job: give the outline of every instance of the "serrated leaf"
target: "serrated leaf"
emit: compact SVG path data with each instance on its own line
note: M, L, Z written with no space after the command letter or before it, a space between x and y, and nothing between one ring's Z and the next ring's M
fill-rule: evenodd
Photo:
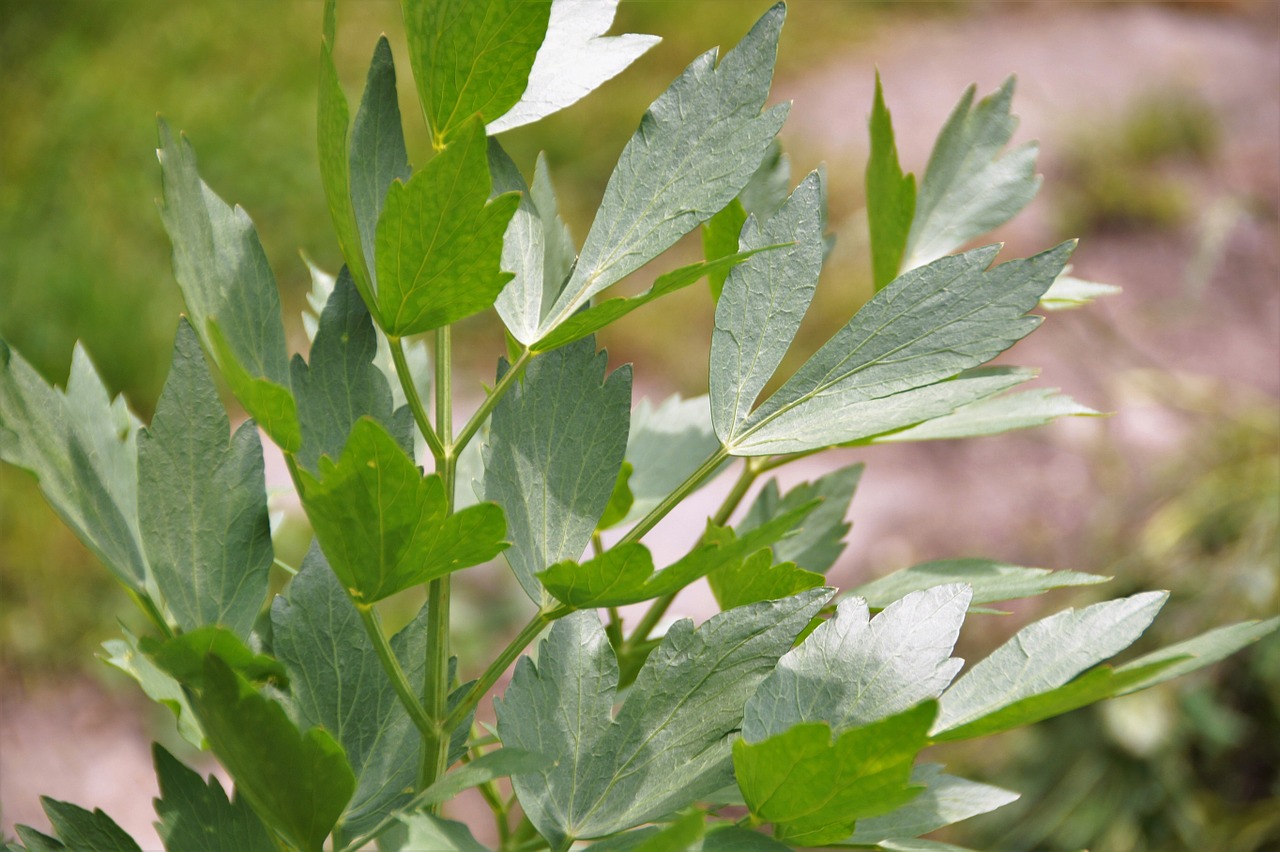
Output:
M255 424L248 420L229 438L229 422L193 328L182 318L176 335L172 366L150 427L138 436L139 513L144 547L156 584L179 628L189 631L204 625L222 625L246 640L266 596L273 554L265 488L262 448Z
M937 711L937 702L930 701L905 711L835 735L825 722L801 723L763 741L751 743L742 738L732 745L735 774L753 816L762 821L774 823L775 837L792 845L822 846L847 838L857 820L883 814L902 806L921 791L910 780L912 763L927 743L927 731Z
M1051 690L1067 682L1088 667L1112 656L1130 645L1145 631L1168 597L1168 592L1148 592L1117 600L1099 603L1080 610L1069 609L1032 623L972 668L942 695L937 723L933 732L935 736L982 718L1020 700Z
M893 812L859 821L853 835L844 842L856 844L874 844L884 840L912 838L978 815L995 810L1018 799L1019 794L993 786L945 774L939 764L923 764L912 771L911 784L925 788L921 794Z
M692 264L660 275L648 290L633 296L612 298L584 308L561 324L530 348L538 352L554 349L598 331L633 311L655 300L693 284L702 277L726 272L754 255L779 249L782 245L768 245L741 252L737 252L709 261Z
M536 827L554 845L616 833L668 814L724 786L730 778L729 737L740 726L742 704L829 596L829 590L818 590L780 601L757 604L715 616L695 631L690 620L675 623L645 663L615 720L612 715L619 675L617 661L595 612L578 612L558 621L540 647L536 665L526 657L518 662L514 678L503 699L495 701L499 733L505 745L558 756L558 765L540 772L512 776L521 804Z
M440 328L491 307L512 274L501 271L504 232L520 201L514 193L488 200L491 186L483 126L474 118L464 124L451 145L428 162L406 183L392 182L377 227L377 299L379 324L389 335L401 337Z
M358 419L367 416L381 423L407 453L413 454L413 417L406 406L393 411L393 395L386 376L375 364L378 347L378 337L367 309L356 290L348 269L344 266L323 306L308 362L296 355L291 363L292 382L297 402L303 444L296 456L298 463L315 472L322 454L338 459Z
M376 257L376 229L388 190L393 181L408 181L411 173L406 150L397 93L394 62L387 37L383 34L378 40L368 72L365 91L351 130L350 173L349 181L353 214L358 227L363 256L368 261Z
M754 219L748 220L739 242L743 248L752 249L771 244L788 243L788 248L760 255L731 271L716 307L715 329L712 337L710 391L713 421L718 435L725 444L733 443L739 425L747 419L761 391L780 363L796 333L813 296L823 262L822 235L825 217L820 174L813 171L796 189L781 209L762 226Z
M209 776L207 784L198 773L188 768L158 744L153 744L153 755L161 796L154 800L158 820L156 827L166 849L172 852L220 852L232 848L239 852L275 852L278 848L260 819L240 796L230 799L215 776Z
M629 483L635 501L624 523L637 521L655 507L693 473L719 446L710 419L709 397L704 396L682 399L677 393L655 407L648 398L642 399L632 413L626 458L635 468ZM727 462L717 473L725 471L731 463ZM703 481L702 486L714 479L714 475Z
M1172 665L1153 672L1149 677L1141 679L1120 690L1117 695L1128 694L1189 673L1219 661L1252 643L1280 629L1280 616L1262 621L1248 621L1218 628L1142 656L1117 668L1119 674L1128 674L1154 664L1173 661Z
M163 198L161 216L173 246L174 272L194 328L209 353L213 355L240 402L281 447L292 453L295 424L289 420L289 376L280 300L275 280L253 224L243 209L230 207L199 178L194 151L185 137L175 141L166 122L159 122Z
M957 559L928 562L905 568L853 589L849 593L865 600L872 609L881 609L912 592L952 583L964 583L972 588L971 605L1030 597L1056 588L1094 584L1109 581L1110 577L1071 571L1051 571L1046 569L1021 567L986 559Z
M867 210L873 271L873 286L877 292L895 279L900 272L916 206L916 188L914 174L903 174L899 161L890 113L885 104L878 71L875 82L875 93L870 122L870 151L866 174Z
M127 629L122 626L123 639L110 640L102 644L109 656L101 658L108 664L131 676L139 685L150 699L169 708L176 718L178 731L185 740L198 749L207 748L203 733L180 684L170 675L158 667L139 647L139 640Z
M129 588L139 595L147 595L149 575L139 528L137 494L136 437L139 424L119 396L113 402L83 348L77 343L65 392L50 385L14 350L0 339L0 459L35 474L47 502L87 547Z
M782 598L825 585L824 575L799 568L794 562L776 562L775 552L767 549L756 552L746 559L729 565L716 572L712 587L717 603L722 611L759 601Z
M252 804L255 811L295 845L308 852L318 852L355 790L355 778L340 746L327 731L314 727L302 734L289 719L283 707L257 691L216 655L205 655L200 685L189 696L215 754L234 780L236 791Z
M424 477L413 461L386 430L373 419L361 418L356 424L338 461L322 456L317 477L304 470L298 470L302 504L336 575L357 601L371 603L408 588L491 559L506 547L503 511L492 503L480 504L450 515L443 484L438 473Z
M845 548L844 538L851 526L845 519L865 466L859 462L825 475L811 483L803 483L791 489L784 497L780 496L777 480L770 480L758 495L737 527L739 534L758 527L768 519L816 499L823 501L800 524L794 534L779 542L774 548L774 557L780 561L792 561L805 570L825 573L833 565Z
M920 423L903 430L888 433L872 438L871 444L932 440L947 440L995 435L1010 431L1041 426L1063 417L1074 416L1101 416L1099 412L1082 405L1055 389L1037 389L987 398L964 406L947 415Z
M1080 307L1090 303L1100 297L1118 294L1123 290L1117 286L1084 280L1069 275L1071 267L1067 266L1041 298L1040 307L1045 310L1065 310Z
M1034 173L1038 145L1028 143L1001 155L1018 122L1010 113L1015 78L1010 77L996 92L973 105L976 87L970 85L938 136L918 191L902 272L928 264L1008 221L1034 197L1042 180Z
M46 796L41 796L40 801L43 809L60 841L72 850L110 850L114 852L141 852L141 847L100 808L91 812L81 807Z
M487 848L475 840L469 828L463 823L438 817L426 812L409 814L396 814L398 823L378 837L378 848L384 852L417 852L424 849L433 852L490 852Z
M878 293L777 391L730 432L720 432L728 449L735 455L757 455L810 450L861 439L939 416L997 391L978 385L978 397L955 376L994 357L1036 328L1041 320L1026 315L1062 268L1074 244L1068 243L1028 259L1008 262L987 270L999 248L993 246L946 258L903 275ZM981 377L995 380L1000 374L987 371Z
M26 825L19 824L14 827L16 832L25 847L20 847L13 844L6 844L6 852L25 852L47 852L56 852L66 849L66 846L55 838L46 835Z
M519 191L521 195L519 206L507 226L503 239L502 268L515 275L495 300L495 307L506 326L516 340L527 346L537 341L539 325L545 312L553 304L568 276L576 257L576 249L567 228L559 217L557 203L544 156L540 154L536 161L533 187L529 187L518 169L495 139L490 139L488 145L489 165L493 180L492 195Z
M528 75L528 84L518 102L501 117L489 122L487 132L492 135L535 122L575 103L619 73L662 39L652 35L629 34L605 36L613 23L619 0L553 0L544 38Z
M527 87L538 49L547 33L552 0L404 0L403 9L411 61L423 110L437 148L443 147L477 113L483 121L493 121L508 112L520 100Z
M494 409L485 457L484 495L505 510L511 547L506 556L523 589L537 603L545 596L535 575L549 565L581 557L609 501L624 458L630 417L631 367L623 366L605 378L607 353L596 353L594 338L588 338L534 359L526 369L523 382L511 388Z
M780 3L767 12L739 44L716 66L716 49L701 55L652 105L619 159L571 278L539 328L541 338L573 315L594 295L639 268L729 203L749 181L786 116L786 105L761 113L771 81L778 37L786 10Z
M185 685L203 688L204 658L211 654L217 656L229 669L250 682L272 682L281 686L288 686L288 680L283 666L274 658L254 651L237 635L223 628L212 626L206 626L165 640L144 637L140 643L141 650L148 654L162 670Z
M272 606L273 649L292 680L291 706L300 727L320 726L331 733L342 746L356 778L356 788L343 816L344 830L352 837L372 828L390 810L404 805L409 797L404 791L415 786L420 758L420 737L386 676L352 602L335 577L318 546L313 545L284 596L276 598ZM425 612L390 641L410 683L420 683L425 662Z
M761 741L802 723L825 722L837 734L849 728L869 724L941 695L964 664L951 656L971 595L964 585L949 585L910 594L871 619L865 602L853 597L841 601L834 617L822 624L796 648L787 653L745 706L743 737L749 744Z

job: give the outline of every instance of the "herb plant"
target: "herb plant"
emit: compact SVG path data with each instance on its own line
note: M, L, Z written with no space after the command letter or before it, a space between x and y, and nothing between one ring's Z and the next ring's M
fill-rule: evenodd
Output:
M702 54L653 104L621 156L581 249L558 217L548 164L539 158L530 183L494 137L568 106L622 70L657 40L647 35L606 36L617 0L403 0L410 64L434 150L416 170L408 162L389 42L378 41L354 121L332 63L337 9L325 5L318 123L321 175L345 264L335 277L314 269L310 357L288 356L275 280L247 214L226 204L200 179L191 145L160 122L161 210L188 315L179 321L168 380L149 427L109 396L81 349L61 391L0 342L0 457L35 474L49 502L132 594L153 629L106 643L110 661L171 710L185 739L213 752L234 781L234 797L156 746L158 828L168 850L481 849L467 826L444 817L449 799L476 786L490 806L503 850L761 850L830 845L902 850L944 848L919 836L1017 797L917 760L930 744L998 733L1203 667L1276 628L1276 620L1230 625L1115 667L1105 665L1153 621L1166 596L1156 591L1058 613L1030 625L964 674L951 652L966 614L990 603L1105 579L969 559L918 565L839 595L822 576L839 555L860 466L845 467L783 493L772 480L738 513L753 484L781 465L828 448L988 435L1092 411L1053 391L1017 390L1031 370L982 366L1039 325L1030 310L1080 304L1105 289L1064 276L1072 244L995 265L998 245L952 253L1012 217L1037 191L1034 145L1010 150L1012 81L978 103L969 89L942 130L920 184L899 166L889 113L877 86L866 186L876 295L772 394L763 395L811 302L828 248L822 171L792 182L775 140L789 106L765 107L785 7L772 7L731 52ZM593 332L706 277L717 300L707 397L632 406L630 366L607 372ZM501 556L537 610L488 667L450 654L450 577ZM267 600L273 555L259 429L282 451L316 541L284 592ZM492 307L506 326L508 346L482 404L461 426L453 418L453 325ZM730 472L737 480L686 555L657 571L644 536L694 490ZM45 799L56 838L19 826L27 850L139 848L105 813ZM700 227L706 260L663 274L641 295L600 299L603 292ZM677 591L706 578L723 612L696 627L687 619L659 629ZM378 603L420 585L428 600L409 625L388 637ZM232 432L210 369L216 368L252 419ZM474 721L477 708L515 662L492 727ZM629 625L617 608L647 602L647 614Z

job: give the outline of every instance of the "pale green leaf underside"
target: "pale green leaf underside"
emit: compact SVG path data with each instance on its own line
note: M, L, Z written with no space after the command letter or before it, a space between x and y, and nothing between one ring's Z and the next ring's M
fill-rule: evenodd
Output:
M1018 799L1019 794L997 787L945 774L939 764L922 764L912 771L911 784L926 787L921 794L903 806L887 814L858 821L854 834L845 842L860 844L872 844L888 839L913 838L969 818L998 809Z
M151 700L168 708L176 716L177 729L182 738L199 750L207 748L203 732L193 713L181 685L169 674L161 669L140 650L138 638L122 626L123 639L109 640L103 643L103 648L108 654L103 661L133 678Z
M1099 412L1082 405L1056 389L1037 389L990 397L962 407L948 415L921 423L903 430L876 436L870 443L888 443L931 440L944 440L988 436L1015 430L1041 426L1063 417L1076 416L1100 416Z
M905 568L853 589L848 594L862 598L874 609L882 609L911 592L952 583L965 583L971 587L973 594L971 605L1017 599L1038 595L1055 588L1094 584L1108 581L1110 577L1071 571L1051 571L1047 569L1022 567L983 559L957 559L928 562Z
M760 492L737 527L739 533L758 527L767 520L800 505L820 498L821 504L806 517L795 532L774 546L774 557L780 561L792 561L805 570L824 573L832 567L845 548L844 538L852 525L845 520L865 465L860 463L845 467L823 476L811 483L801 483L781 497L776 479L771 479Z
M679 395L672 395L656 406L647 398L642 399L632 412L626 455L634 470L629 482L634 501L624 523L638 521L678 487L719 447L710 419L709 399L706 395L683 400ZM703 485L715 478L708 477Z
M1040 305L1043 310L1066 310L1086 305L1099 298L1120 293L1122 289L1117 286L1083 280L1070 275L1071 267L1067 266L1042 297Z

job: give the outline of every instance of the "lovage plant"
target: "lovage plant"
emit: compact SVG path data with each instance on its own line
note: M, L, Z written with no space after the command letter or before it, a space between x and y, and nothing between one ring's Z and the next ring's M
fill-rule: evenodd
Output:
M1157 591L1058 613L1032 624L965 673L951 652L966 614L985 604L1104 578L969 560L923 564L840 594L823 577L840 553L859 465L783 492L772 480L739 512L754 483L788 461L832 447L983 436L1091 411L1052 391L1019 389L1032 371L984 365L1039 325L1029 311L1087 301L1097 288L1064 276L1072 244L995 265L999 246L952 253L1013 216L1037 191L1033 145L1010 150L1012 83L977 103L969 90L944 126L919 185L899 167L889 113L876 89L867 180L875 296L773 393L764 395L813 297L827 251L824 176L815 170L794 186L775 140L789 107L765 108L785 7L772 7L731 52L702 54L650 107L621 156L581 248L559 219L548 163L515 164L496 137L568 106L618 73L657 40L649 35L606 36L617 0L403 0L410 64L433 147L410 166L389 42L378 41L355 119L334 70L335 4L325 7L318 119L321 175L345 264L334 277L314 269L309 357L288 354L274 278L249 218L201 181L191 145L161 122L162 213L188 314L178 322L171 370L152 423L143 428L78 349L65 391L47 385L17 353L0 343L0 456L36 475L49 502L126 587L151 622L149 635L108 641L109 660L172 711L182 736L215 755L234 783L234 796L156 747L158 830L168 850L481 849L467 825L447 819L449 800L475 786L491 808L502 850L734 850L836 845L894 850L941 848L919 836L1013 800L1015 793L949 775L919 757L931 744L993 734L1201 668L1276 628L1276 621L1232 625L1114 667L1104 664L1141 635L1166 599ZM593 332L706 277L716 303L707 397L632 406L630 367L608 373ZM454 659L450 649L451 576L500 558L536 609L527 624L493 660ZM316 541L283 592L267 600L273 555L260 431L281 449ZM464 423L453 417L453 325L494 308L509 342L484 401ZM107 814L46 798L55 838L21 825L18 849L138 849ZM720 475L737 479L686 554L658 571L644 537L696 489ZM706 259L661 275L639 296L600 298L601 293L701 227ZM660 629L675 594L705 579L723 612L698 625L683 619ZM407 627L387 636L379 602L424 585L427 602ZM216 368L252 419L231 432L211 371ZM514 662L492 726L475 721L477 710ZM617 608L649 602L633 624Z

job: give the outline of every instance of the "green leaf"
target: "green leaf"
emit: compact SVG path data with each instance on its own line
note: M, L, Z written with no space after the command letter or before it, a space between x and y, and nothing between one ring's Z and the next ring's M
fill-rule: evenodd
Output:
M1083 280L1069 275L1071 267L1067 266L1041 298L1040 307L1048 311L1072 309L1088 304L1100 297L1121 293L1121 288L1117 286Z
M136 681L150 699L169 708L176 718L178 731L185 740L198 749L207 748L203 732L191 709L181 685L170 675L158 667L139 647L139 640L127 629L122 626L123 639L110 640L102 644L109 656L101 657L107 664L129 675Z
M149 574L141 542L138 517L136 436L139 424L119 396L113 402L83 348L77 343L65 392L48 384L17 352L0 339L0 459L34 473L49 504L81 541L132 591L146 597Z
M925 788L922 793L901 807L887 814L859 821L854 834L844 842L856 844L872 844L891 839L905 839L928 833L971 817L998 809L1018 799L1019 794L993 786L945 774L939 764L923 764L912 771L911 784Z
M545 312L559 295L576 259L576 248L566 227L559 217L557 203L544 156L540 154L537 159L532 190L525 182L518 169L495 139L490 139L488 150L489 165L493 180L492 195L518 191L521 195L519 206L507 226L503 240L502 268L515 275L498 296L495 307L511 334L521 343L527 346L537 342L539 325Z
M275 598L271 609L273 649L290 676L292 713L301 727L321 727L333 734L343 749L356 777L356 789L343 816L344 831L353 836L371 829L390 810L404 805L410 797L403 792L415 786L420 759L420 737L386 676L354 606L335 577L318 546L313 545L284 596ZM411 683L421 683L425 661L425 612L392 639L392 647Z
M91 812L76 805L60 801L47 796L40 796L41 805L60 841L72 850L110 850L114 852L141 852L141 847L106 814L99 808Z
M973 106L976 87L970 85L939 134L919 189L902 271L928 264L1008 221L1034 197L1042 181L1034 172L1038 145L1030 142L1000 156L1018 123L1009 113L1015 82L1011 76L999 90Z
M897 838L883 840L878 844L878 848L891 852L974 852L969 848L941 842L919 838Z
M410 456L413 446L413 426L411 411L406 407L393 411L393 395L386 376L374 363L378 347L378 337L366 307L356 291L348 269L344 266L323 308L312 345L309 364L296 355L291 365L303 441L296 458L307 470L316 470L321 456L339 457L356 423L361 417L368 416L381 423Z
M787 852L790 848L760 833L736 826L721 823L717 826L709 827L700 852Z
M214 626L206 626L162 641L146 636L140 642L141 650L148 654L162 670L185 685L203 688L204 658L212 653L234 672L251 682L274 682L281 686L288 686L288 681L284 667L275 659L251 650L240 637L226 629Z
M557 756L558 764L536 773L514 775L512 780L526 814L553 846L565 846L569 840L607 836L663 816L723 787L730 780L729 735L741 725L741 706L831 593L821 589L786 599L744 607L713 617L695 631L690 620L677 621L646 661L615 720L612 713L619 676L617 661L595 612L575 613L557 622L540 646L537 665L523 657L504 697L495 701L499 734L505 745Z
M17 835L25 845L25 852L58 852L67 848L63 843L26 825L18 824L15 828ZM24 847L19 847L12 844L6 844L6 852L22 852Z
M629 483L635 499L625 522L637 521L654 508L692 474L720 446L711 423L708 397L700 396L685 400L677 394L669 397L656 407L646 398L642 399L632 413L626 456L635 469ZM716 477L712 476L703 481L703 486ZM719 472L727 469L731 462L727 462Z
M371 277L371 267L362 242L362 223L357 220L352 190L352 164L349 157L350 117L349 107L335 68L333 57L334 33L329 31L322 41L317 112L317 146L322 185L339 245L360 294L370 309L375 303L375 293ZM371 82L378 65L378 52L370 71Z
M775 836L791 845L822 846L847 838L857 820L887 813L903 805L921 791L909 779L915 758L927 743L927 731L937 711L937 704L931 700L906 711L835 735L826 723L801 723L763 741L751 743L742 738L733 744L733 761L737 780L753 816L762 821L774 823Z
M162 220L172 242L174 269L193 327L226 376L238 399L265 430L287 451L297 450L292 444L293 428L288 417L289 375L279 293L273 275L251 220L241 208L228 206L199 178L194 151L185 137L175 140L163 119L159 128L163 189Z
M575 314L590 298L648 262L728 204L743 188L757 168L789 110L784 104L761 113L771 82L778 38L786 10L780 3L769 10L735 48L716 66L716 49L701 55L652 105L618 161L571 278L540 326L540 338Z
M1071 571L1051 571L1046 569L1021 567L984 559L957 559L928 562L905 568L853 589L848 593L865 599L872 609L881 609L912 592L952 583L965 583L971 587L973 594L971 605L1035 596L1056 588L1094 584L1109 581L1110 577Z
M870 439L872 444L932 440L946 440L993 435L1015 430L1042 426L1062 417L1073 416L1100 416L1099 412L1084 406L1055 389L1037 389L982 399L959 408L948 415L923 422L905 429L884 434Z
M964 661L950 656L969 604L970 589L962 585L949 585L910 594L871 619L865 602L853 597L841 601L834 617L822 624L797 647L785 655L746 705L742 733L748 744L761 741L802 723L826 722L837 735L846 729L874 722L940 696L959 671Z
M484 131L477 118L465 123L452 144L432 159L406 183L392 182L377 227L377 297L379 325L390 335L402 337L442 327L491 307L512 275L501 270L503 234L520 201L513 193L488 201L491 187Z
M435 147L442 148L477 112L484 123L501 117L517 104L527 87L538 49L547 34L551 0L406 0L402 3L411 61L424 114L432 132Z
M378 837L378 848L384 852L418 852L423 849L432 852L490 852L487 848L475 840L469 828L463 823L438 817L426 812L409 814L396 814L398 823Z
M822 586L826 582L823 575L800 568L793 562L774 563L776 558L774 551L766 549L755 552L745 560L729 564L716 572L712 590L722 611L760 601L777 599Z
M555 762L545 755L514 748L502 748L480 756L449 773L413 798L415 804L421 806L437 805L452 800L465 790L499 778L521 773L537 772L551 767Z
M739 198L735 198L724 208L702 224L702 241L704 256L708 262L714 261L738 251L740 244L739 238L748 217L747 213ZM708 281L714 301L718 301L722 293L724 284L731 270L723 269L708 275Z
M215 753L234 781L237 794L242 796L290 842L309 852L318 852L355 790L355 778L339 744L321 728L310 728L304 735L293 725L281 705L259 693L214 653L204 657L201 684L189 696Z
M406 150L396 87L396 78L393 58L387 37L383 35L379 38L368 72L365 91L351 131L350 170L350 196L365 263L376 257L376 229L390 185L395 181L408 181L411 173Z
M851 526L845 519L865 466L859 462L827 474L811 483L803 483L791 489L784 497L780 497L777 479L771 479L761 491L737 527L739 534L758 527L770 518L817 499L823 501L803 521L792 535L780 541L774 548L774 558L783 561L792 561L804 569L824 573L831 568L845 548L844 538Z
M723 609L728 609L730 602L744 596L745 588L734 587L750 580L743 576L753 568L763 570L773 563L772 553L767 564L762 560L743 565L763 548L774 547L797 528L819 505L817 500L788 509L756 528L745 531L739 537L732 529L717 527L709 522L700 547L694 550L685 560L709 560L713 563L705 572L712 590Z
M687 287L706 275L722 274L756 254L781 248L781 245L769 245L727 255L710 261L692 264L660 275L648 290L633 296L612 298L583 309L562 323L531 347L538 352L554 349L598 331L633 311L659 298Z
M424 477L413 461L383 427L370 418L361 418L355 425L339 460L321 457L318 476L299 470L302 504L336 575L357 601L371 603L408 588L491 559L506 547L503 512L494 504L481 504L450 515L442 479L436 474Z
M798 329L814 293L823 260L822 235L825 217L821 175L813 171L796 189L780 210L762 226L750 219L741 235L741 244L746 250L780 242L790 245L784 250L765 253L731 271L717 306L712 339L710 389L712 415L717 434L726 445L733 444L740 424L747 419L757 398L779 364Z
M739 424L717 427L727 448L737 456L799 452L854 441L941 415L1000 389L1000 373L983 372L975 398L962 380L945 381L992 358L1039 326L1040 319L1026 315L1064 265L1074 243L1065 244L1029 259L1011 261L987 270L999 248L994 246L943 259L903 275L876 295L778 390Z
M248 420L229 438L229 422L193 328L182 318L176 336L172 366L150 427L138 436L139 513L145 550L156 584L178 626L188 631L204 625L222 625L246 640L266 596L273 553L265 487L262 448L255 424Z
M622 522L629 513L634 502L634 497L629 486L629 481L633 471L632 465L624 459L608 504L596 527L598 531L606 530Z
M506 557L522 587L536 603L544 598L536 573L562 560L580 558L608 504L624 459L630 414L631 367L621 367L605 379L607 353L596 353L594 338L588 338L534 359L527 368L522 382L510 389L494 409L485 457L485 498L497 502L506 513L511 548Z
M489 122L487 132L492 135L535 122L575 103L619 73L662 39L652 35L629 34L604 36L613 23L619 0L577 0L558 0L552 3L545 37L528 74L528 84L518 102L501 117Z
M156 828L167 850L174 852L220 852L232 848L239 852L275 852L278 848L260 819L239 795L230 800L216 777L210 776L206 784L198 773L188 768L158 744L153 744L153 755L161 796L154 801L158 819Z
M873 287L877 292L895 279L900 272L916 205L916 188L914 174L903 174L899 161L890 113L885 104L879 73L877 71L874 101L870 121L870 153L866 171L867 210L873 270Z
M1215 629L1188 640L1174 644L1142 656L1118 668L1117 672L1124 675L1151 665L1173 660L1172 665L1154 672L1148 677L1131 684L1119 691L1118 695L1128 694L1189 673L1219 661L1252 643L1280 629L1280 616L1262 621L1247 621Z
M768 221L784 204L791 192L791 159L783 153L779 142L775 139L770 145L761 164L740 193L738 198L748 216L753 216L762 224Z
M1167 599L1168 592L1148 592L1117 600L1096 604L1080 610L1069 609L1031 624L972 668L943 694L934 735L941 734L984 717L1018 701L1060 686L1088 667L1112 656L1130 645L1144 632Z

